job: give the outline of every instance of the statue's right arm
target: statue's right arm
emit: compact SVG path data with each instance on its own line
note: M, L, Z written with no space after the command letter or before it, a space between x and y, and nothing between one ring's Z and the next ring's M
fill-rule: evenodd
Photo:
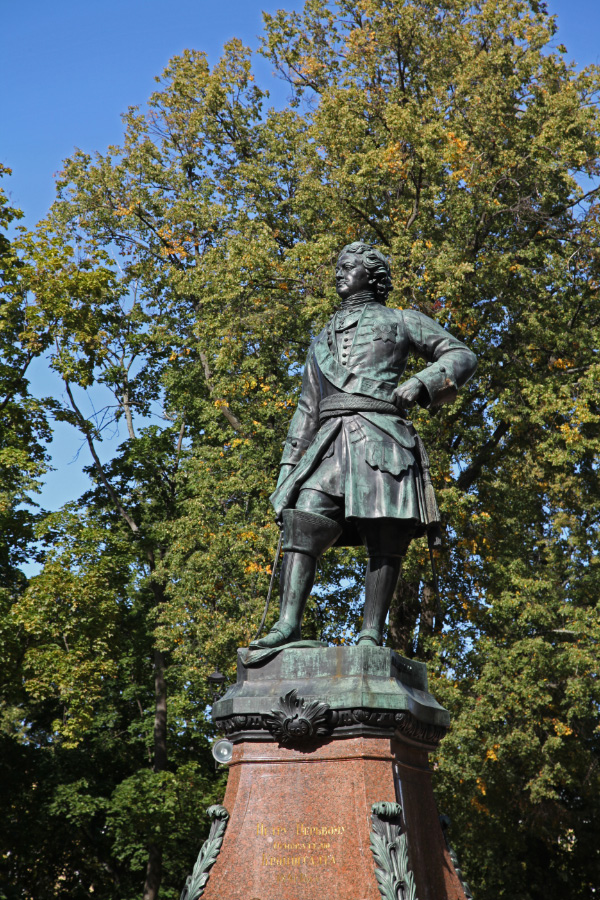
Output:
M318 430L319 426L319 403L321 399L317 368L311 344L304 370L301 391L297 407L290 424L280 464L281 468L278 484L287 476L304 454Z

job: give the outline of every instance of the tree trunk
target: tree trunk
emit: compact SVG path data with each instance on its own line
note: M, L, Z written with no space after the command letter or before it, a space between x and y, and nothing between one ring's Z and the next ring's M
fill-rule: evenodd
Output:
M165 661L164 654L158 650L154 650L155 691L155 710L154 733L154 759L153 768L154 772L164 771L167 767L167 697L165 675Z
M417 646L417 656L421 659L428 658L429 654L425 651L425 640L433 633L435 624L435 618L437 607L437 599L434 587L429 582L424 582L422 590L421 609Z
M392 599L389 618L389 633L388 644L402 655L410 658L414 656L414 633L420 609L419 582L410 582L403 579L400 574Z
M159 892L162 874L162 847L153 843L149 847L149 852L143 896L143 900L157 900Z
M167 697L165 675L165 661L164 654L158 650L154 650L155 707L153 767L154 772L161 772L167 769ZM148 860L143 895L143 900L158 900L162 874L162 845L152 842L148 848Z

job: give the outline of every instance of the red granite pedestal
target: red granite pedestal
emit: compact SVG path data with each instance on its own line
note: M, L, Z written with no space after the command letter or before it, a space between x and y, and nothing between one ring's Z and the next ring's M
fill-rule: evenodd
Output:
M274 741L242 741L235 745L224 804L230 816L223 844L203 895L203 900L381 900L375 873L375 865L370 846L372 804L382 801L398 802L402 807L403 831L407 834L409 865L414 877L417 900L465 900L465 894L448 853L433 796L427 749L415 742L394 737L350 736L339 739L330 739L297 749L287 748Z

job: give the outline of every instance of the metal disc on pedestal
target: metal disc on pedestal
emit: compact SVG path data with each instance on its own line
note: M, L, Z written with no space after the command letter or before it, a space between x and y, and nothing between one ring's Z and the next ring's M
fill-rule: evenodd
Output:
M226 765L231 761L233 753L233 746L232 742L226 739L221 739L215 743L212 748L212 754L217 763L224 765Z

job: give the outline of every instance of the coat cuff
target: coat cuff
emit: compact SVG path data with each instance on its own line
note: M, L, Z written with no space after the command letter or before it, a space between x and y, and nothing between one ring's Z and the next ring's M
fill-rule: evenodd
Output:
M424 408L434 408L446 403L451 403L457 398L458 387L454 378L452 371L441 363L435 363L427 369L420 372L413 376L420 381L426 390L429 402L423 404Z

